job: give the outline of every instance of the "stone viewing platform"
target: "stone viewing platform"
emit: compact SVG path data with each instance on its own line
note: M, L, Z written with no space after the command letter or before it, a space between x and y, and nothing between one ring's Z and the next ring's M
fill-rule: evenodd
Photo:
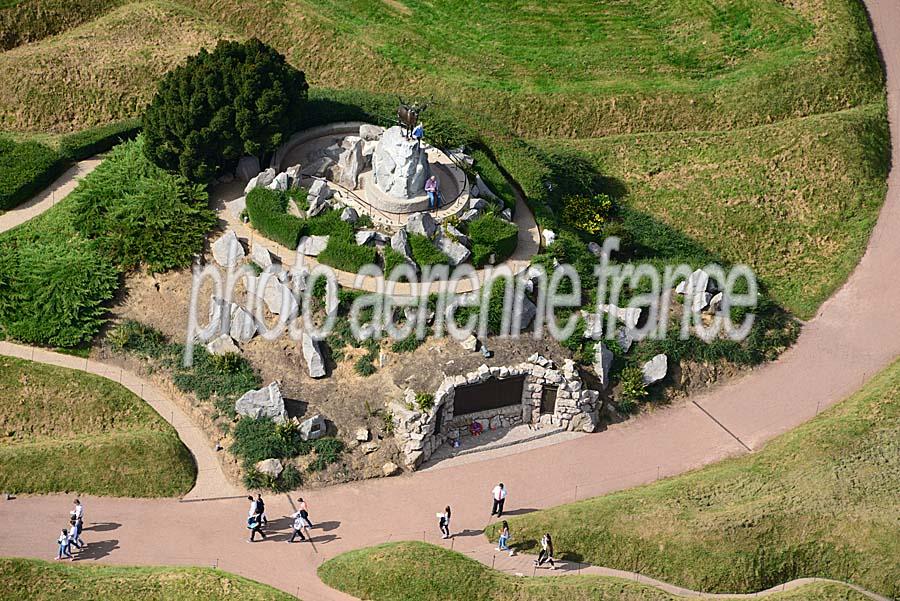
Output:
M429 210L428 197L423 186L430 175L437 177L442 203L430 213L438 221L452 215L460 215L469 209L470 183L463 169L446 153L426 143L406 138L398 127L384 128L360 122L342 122L308 129L296 134L277 151L270 165L277 171L283 171L294 165L300 165L303 186L308 186L318 179L324 181L340 202L370 216L376 224L393 228L404 226L410 214Z

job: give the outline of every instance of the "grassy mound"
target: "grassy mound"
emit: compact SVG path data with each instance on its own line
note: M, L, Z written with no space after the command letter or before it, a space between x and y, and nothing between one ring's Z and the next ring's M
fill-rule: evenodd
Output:
M542 532L552 532L558 553L591 563L636 571L697 590L756 591L799 577L823 577L855 583L892 598L900 593L900 505L896 492L900 487L900 406L900 361L879 374L859 392L807 424L770 442L762 451L654 484L510 519L510 527L523 548L534 548Z
M177 496L185 493L192 487L196 473L192 456L179 439L174 429L146 403L120 385L100 377L68 369L0 356L0 418L4 436L0 444L0 490L22 493L47 493L73 490L96 495L143 497Z
M124 567L71 565L28 559L0 558L0 599L14 599L24 601L54 599L76 601L110 601L122 599L140 599L150 601L176 600L183 601L229 600L240 601L288 601L296 598L264 584L224 572L208 568Z
M94 20L39 42L18 47L0 54L0 128L62 132L70 132L120 119L139 116L155 90L155 82L169 69L202 46L209 46L227 33L213 21L175 4L167 2L141 2L122 6Z
M631 135L539 145L546 153L576 149L596 171L608 178L606 188L625 187L625 203L634 212L652 216L728 261L748 263L768 285L770 296L803 319L812 317L819 305L845 281L863 253L885 195L890 153L884 103L880 102L851 110L734 132L670 133ZM643 227L637 219L626 220L626 226L642 245L654 249L656 233Z
M442 601L449 599L473 601L592 601L599 599L615 599L619 601L674 601L683 597L674 596L648 586L617 578L593 576L519 577L504 575L458 553L421 542L399 542L348 552L325 562L319 569L319 575L326 584L351 595L373 601ZM866 597L844 585L818 583L766 597L774 601L827 600L863 601Z

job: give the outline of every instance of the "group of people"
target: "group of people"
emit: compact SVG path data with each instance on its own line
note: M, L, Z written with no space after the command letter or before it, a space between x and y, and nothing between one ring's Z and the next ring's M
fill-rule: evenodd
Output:
M550 533L545 533L540 540L541 549L538 557L534 562L535 567L540 567L549 562L550 569L555 569L553 543ZM502 517L508 490L501 481L491 490L492 502L491 516ZM502 520L496 551L506 551L512 557L516 551L508 546L511 538L509 525L506 520ZM450 538L450 521L452 513L449 504L443 512L436 514L443 540Z
M248 513L247 527L250 531L250 536L248 542L254 542L258 533L264 541L266 535L263 529L268 523L264 501L260 494L255 498L251 495L247 497L250 502L250 507ZM298 503L297 511L290 516L294 520L292 524L292 535L287 542L291 543L299 536L301 541L312 541L310 530L313 526L309 518L308 506L304 499L301 497L297 499Z
M83 526L84 509L79 499L74 499L74 508L70 511L69 524L68 528L63 528L57 541L58 545L58 552L55 560L68 559L75 561L71 551L73 546L80 550L87 546L81 538Z

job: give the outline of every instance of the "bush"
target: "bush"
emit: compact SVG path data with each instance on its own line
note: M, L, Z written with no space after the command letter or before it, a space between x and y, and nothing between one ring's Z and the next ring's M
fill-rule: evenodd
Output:
M239 420L234 430L234 442L230 449L233 454L243 459L248 466L263 460L271 458L281 458L289 455L284 440L277 432L275 423L269 419L256 419L245 417Z
M24 342L63 347L74 347L91 340L107 320L105 304L112 299L119 285L119 273L84 240L57 239L36 244L12 244L0 248L0 323L4 324L6 334Z
M141 138L116 146L109 158L83 180L71 195L73 225L84 237L95 242L96 247L123 269L135 268L142 263L154 271L161 271L190 265L195 254L202 250L207 233L215 223L215 215L207 206L207 194L201 185L192 184L182 177L169 174L149 162L142 152L146 142Z
M140 133L142 125L140 119L129 119L85 130L63 137L60 143L60 155L71 161L79 161L109 150L120 143L134 138Z
M202 345L193 348L193 361L191 367L185 367L181 360L183 349L180 345L172 345L172 358L170 366L174 370L173 383L184 392L193 392L201 401L216 396L216 407L223 413L229 416L234 416L234 402L242 395L249 390L257 388L261 385L261 379L247 359L240 356L224 361L208 353Z
M645 386L643 382L643 375L641 369L633 366L624 368L620 374L619 383L620 389L617 403L621 411L628 412L633 412L648 394Z
M383 269L385 277L388 277L395 267L408 263L406 257L401 253L388 246L382 248L383 265Z
M373 247L357 245L352 238L346 238L340 235L331 235L326 247L316 259L321 263L346 272L357 273L364 265L375 263L377 253Z
M322 438L315 442L314 447L316 454L315 460L308 465L307 470L310 472L322 471L330 464L336 462L339 458L344 448L343 442L334 438Z
M578 196L565 197L562 202L562 218L565 223L578 230L593 235L601 233L609 220L614 210L614 204L612 198L605 194L600 193L592 197Z
M424 236L416 234L410 234L408 238L412 255L415 262L422 267L440 264L450 264L449 258L433 244L431 240Z
M300 239L306 232L305 221L287 212L287 206L288 196L282 192L270 190L266 188L255 188L246 195L246 205L251 224L264 236L292 250L296 249Z
M434 407L434 395L429 393L417 393L415 397L417 406L419 410L423 412L427 412Z
M392 343L391 350L396 353L402 353L411 352L415 350L424 343L424 340L418 338L414 330L410 335L403 339Z
M275 150L302 121L308 86L304 74L287 63L284 56L257 39L244 42L220 41L212 53L204 49L164 76L144 116L145 130L148 142L145 151L150 159L163 168L175 171L194 181L206 181L225 171L234 170L241 155L261 156L265 153Z
M517 245L518 231L517 226L493 214L487 213L469 223L468 228L468 234L473 243L472 250L472 262L477 267L483 266L488 260L491 254L495 254L496 264L504 261L512 255Z
M8 138L0 137L0 211L11 209L34 196L48 186L65 170L66 162L55 150L36 142L26 142L18 143Z
M172 349L161 332L134 320L128 320L114 328L107 334L106 339L114 349L121 352L126 351L152 358L160 358Z

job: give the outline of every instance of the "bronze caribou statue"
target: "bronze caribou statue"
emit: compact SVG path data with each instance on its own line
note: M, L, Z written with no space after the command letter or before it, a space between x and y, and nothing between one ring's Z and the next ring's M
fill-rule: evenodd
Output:
M405 137L409 138L417 124L420 114L426 110L428 103L420 105L416 101L411 105L403 101L403 99L398 97L400 104L397 112L398 122Z

